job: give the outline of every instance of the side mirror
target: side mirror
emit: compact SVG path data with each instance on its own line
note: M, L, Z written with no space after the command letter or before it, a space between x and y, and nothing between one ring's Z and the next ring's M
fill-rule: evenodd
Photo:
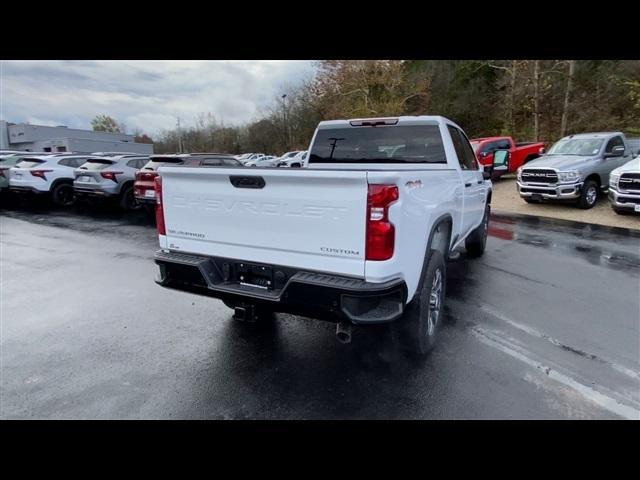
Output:
M508 172L508 162L510 154L508 150L496 150L493 157L492 170L495 172Z
M544 155L546 153L546 149L543 147L542 146L539 150L539 155Z
M619 157L624 156L625 148L624 146L617 146L612 149L612 151L604 154L604 158Z

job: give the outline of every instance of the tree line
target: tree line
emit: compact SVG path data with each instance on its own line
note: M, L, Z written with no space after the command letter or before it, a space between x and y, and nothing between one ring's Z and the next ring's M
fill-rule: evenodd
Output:
M317 62L315 76L283 89L287 97L276 96L270 106L260 112L260 119L241 125L226 125L211 113L199 115L192 127L162 131L154 140L156 153L186 151L221 152L233 153L254 152L281 154L290 150L307 148L317 123L326 119L409 115L443 115L460 125L471 138L498 135L511 135L518 141L545 141L549 144L566 135L579 132L621 130L629 136L640 136L640 60L330 60Z

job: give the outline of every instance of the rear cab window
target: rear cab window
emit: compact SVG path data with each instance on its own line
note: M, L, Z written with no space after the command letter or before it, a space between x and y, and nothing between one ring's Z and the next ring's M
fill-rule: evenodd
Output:
M439 126L435 124L418 125L348 126L318 130L309 155L309 163L384 163L388 164L399 163L419 163L446 164L447 162Z

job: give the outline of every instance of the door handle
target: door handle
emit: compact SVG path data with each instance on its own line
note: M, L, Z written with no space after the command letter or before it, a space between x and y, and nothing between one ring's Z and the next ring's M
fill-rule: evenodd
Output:
M465 187L470 187L472 184L473 183L465 183Z
M483 182L483 180L478 180L477 182L478 184L482 184Z

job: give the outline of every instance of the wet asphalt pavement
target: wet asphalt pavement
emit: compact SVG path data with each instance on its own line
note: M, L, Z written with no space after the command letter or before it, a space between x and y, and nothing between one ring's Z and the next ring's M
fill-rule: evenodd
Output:
M448 265L447 317L435 351L425 362L413 362L395 350L384 331L355 329L351 345L337 343L332 324L281 314L272 322L258 326L233 322L230 310L217 300L162 289L153 282L157 269L151 258L158 245L152 220L143 213L126 214L110 208L58 210L47 206L12 205L0 207L1 418L92 419L118 418L201 419L596 419L640 418L640 234L625 230L525 217L493 216L486 254L480 260L461 259Z

